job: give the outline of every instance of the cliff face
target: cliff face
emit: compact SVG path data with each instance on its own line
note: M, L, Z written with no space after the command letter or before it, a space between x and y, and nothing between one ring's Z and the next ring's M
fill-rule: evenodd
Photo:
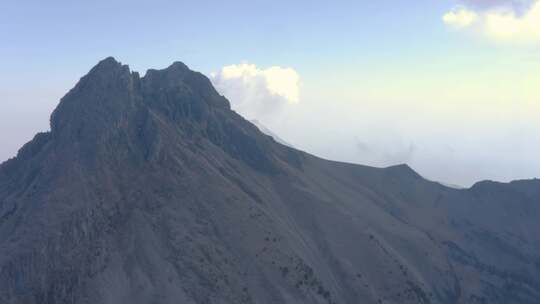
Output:
M19 151L18 156L0 166L0 303L327 303L540 303L540 181L534 180L504 184L482 182L467 190L451 189L425 180L405 165L381 169L327 161L279 144L231 110L228 101L217 93L207 78L178 62L163 70L149 70L143 78L109 57L92 69L61 101L51 117L51 132L39 134Z

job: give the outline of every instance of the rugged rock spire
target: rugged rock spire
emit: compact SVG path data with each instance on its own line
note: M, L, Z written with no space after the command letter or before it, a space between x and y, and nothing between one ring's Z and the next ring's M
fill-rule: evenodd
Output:
M60 104L51 116L51 131L56 136L67 136L73 139L85 133L89 135L96 132L100 128L106 128L121 118L122 114L130 104L133 93L133 78L127 65L122 65L113 58L108 57L97 64L87 75L83 77L75 87L61 100Z

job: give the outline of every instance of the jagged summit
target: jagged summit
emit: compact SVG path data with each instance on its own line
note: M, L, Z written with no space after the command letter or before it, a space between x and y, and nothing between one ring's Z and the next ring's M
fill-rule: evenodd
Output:
M107 70L114 69L119 67L128 66L126 65L122 65L122 63L118 61L114 58L114 57L110 56L105 58L100 61L91 69L90 73L95 72L101 70Z
M216 91L208 78L202 74L191 70L182 62L175 62L165 69L157 70L149 69L143 78L110 56L97 64L62 99L51 117L51 135L47 140L51 144L64 150L66 154L84 158L93 163L95 159L112 156L107 148L126 149L128 155L127 159L159 159L175 153L172 149L177 144L185 145L197 142L206 141L219 148L234 158L242 161L257 169L269 172L278 172L276 162L280 161L298 166L300 152L273 145L271 139L262 135L256 127L231 110L228 100Z
M150 69L146 72L149 73L162 72L171 73L184 74L190 71L191 71L187 65L180 61L175 61L167 67L163 69Z
M502 184L491 183L457 191L423 179L406 164L382 169L324 160L280 144L230 109L229 102L215 91L207 77L178 62L162 70L149 70L143 78L110 56L96 65L61 101L51 117L51 132L41 133L21 149L17 157L0 165L0 304L76 303L81 304L155 303L220 304L291 303L298 304L384 303L393 304L459 304L480 303L503 304L536 304L540 302L540 203L539 180Z
M141 107L154 107L159 106L156 102L162 102L161 106L168 102L169 111L174 111L173 107L179 108L187 106L183 103L189 94L196 95L191 101L190 109L196 108L198 112L193 114L201 116L204 106L220 106L224 108L228 108L228 102L215 91L208 79L201 74L190 70L187 66L180 62L176 62L167 68L160 70L149 70L144 77L140 78L138 73L131 72L128 65L123 65L112 57L107 57L90 70L68 94L62 98L60 104L53 114L51 120L51 129L53 133L59 133L61 129L66 129L70 127L79 128L81 123L89 122L85 120L103 121L103 123L117 123L120 118L127 115Z

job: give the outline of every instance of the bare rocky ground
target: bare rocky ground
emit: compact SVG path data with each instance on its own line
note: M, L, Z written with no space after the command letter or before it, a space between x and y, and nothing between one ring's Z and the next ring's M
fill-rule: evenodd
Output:
M232 111L227 100L215 91L207 78L178 62L163 70L151 70L143 77L109 57L92 69L63 99L51 117L51 132L39 134L21 149L17 157L0 165L0 304L77 303L89 304L206 303L325 303L484 303L495 304L540 303L540 180L528 180L509 183L481 182L469 189L452 189L424 179L405 165L381 169L324 160L280 144Z

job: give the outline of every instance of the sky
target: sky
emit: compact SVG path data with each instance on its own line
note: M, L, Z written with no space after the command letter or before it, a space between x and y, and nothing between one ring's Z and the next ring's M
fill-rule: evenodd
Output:
M49 116L63 95L101 59L111 56L142 73L151 68L164 68L174 61L180 61L210 77L217 89L231 101L232 108L249 119L256 119L295 147L325 158L380 167L406 163L428 179L464 186L486 179L501 181L540 177L540 69L540 1L525 0L309 1L84 1L48 1L2 0L0 7L0 162L14 156L18 149L38 132L48 130Z

